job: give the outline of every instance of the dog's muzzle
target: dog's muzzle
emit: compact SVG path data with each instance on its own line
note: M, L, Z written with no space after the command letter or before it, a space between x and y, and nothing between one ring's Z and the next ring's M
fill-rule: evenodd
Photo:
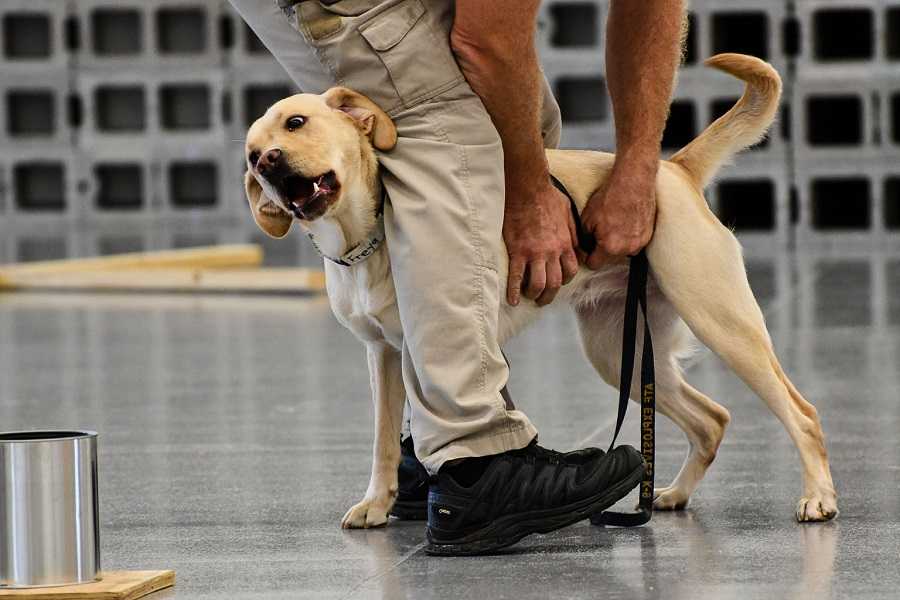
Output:
M335 172L331 171L315 176L308 176L295 172L288 167L285 161L281 160L259 173L266 180L276 192L283 207L295 217L302 220L311 221L322 216L337 198L341 187Z

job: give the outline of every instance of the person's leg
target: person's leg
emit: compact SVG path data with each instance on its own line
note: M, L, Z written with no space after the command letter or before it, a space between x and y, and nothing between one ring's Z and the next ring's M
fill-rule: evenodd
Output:
M410 408L407 402L404 413L404 422L401 436L402 440L401 449L402 460L398 470L399 489L397 499L391 514L402 519L425 519L427 515L428 474L415 455L410 428ZM561 116L559 107L548 81L544 77L542 89L541 131L545 148L558 148L561 136ZM507 408L514 408L514 403L506 388L502 391Z
M561 113L549 82L545 77L542 81L542 98L541 129L544 147L550 149L558 148L561 138ZM405 439L411 436L410 424L411 412L408 403L404 412L404 422L401 435ZM514 408L514 403L506 387L503 392L507 407Z
M327 7L317 2L289 3L283 10L264 2L234 1L260 37L305 91L321 91L322 83L298 56L312 56L331 80L367 95L391 114L398 128L399 140L395 149L380 156L390 203L385 212L386 229L405 340L403 372L412 415L411 426L417 454L431 474L446 460L494 454L527 446L536 436L536 430L523 413L508 409L501 392L509 374L496 338L503 285L497 268L506 261L502 233L504 183L502 145L486 110L464 80L448 46L453 4L448 0L403 1L393 0L343 0ZM292 48L287 30L292 31L300 49Z
M596 448L564 455L533 444L537 432L525 415L506 404L502 392L509 372L498 343L498 324L506 273L506 258L502 235L504 192L502 143L483 105L464 80L450 49L449 36L453 15L453 0L343 0L327 5L313 1L294 4L285 11L334 81L367 95L394 118L400 136L395 150L379 155L389 200L384 217L405 341L402 356L403 379L412 410L412 428L417 454L434 478L428 494L428 552L438 554L475 554L506 546L531 533L552 531L605 509L637 485L644 469L640 452L622 446L608 454ZM555 103L545 102L545 130L549 139L558 131Z
M405 338L403 371L412 412L411 431L419 458L432 474L447 460L496 454L527 445L537 433L522 412L508 409L501 393L509 374L498 343L499 308L504 285L499 272L505 250L502 239L503 199L503 164L501 143L480 101L465 85L435 101L406 111L395 117L401 138L396 149L381 158L391 207L386 213L386 227Z
M482 231L482 238L486 235L491 239L480 239L478 243L484 248L488 248L492 255L506 260L506 249L502 245L502 212L498 215L497 208L502 208L502 188L498 194L496 186L504 183L497 181L498 172L502 179L502 147L497 155L485 156L482 140L474 139L473 143L479 148L475 150L469 149L469 156L462 155L469 168L470 181L464 183L479 196L473 199L486 221L487 227L481 227L476 223L470 223ZM463 136L482 135L488 131L491 135L489 142L492 146L499 144L499 139L493 139L495 133L489 117L480 101L471 90L465 90L463 98L451 101L457 107L451 111L436 107L432 110L433 118L441 122L440 128ZM558 148L562 129L560 110L549 83L544 77L542 91L541 130L546 148ZM416 369L408 369L408 365L413 364L407 336L407 346L404 350L404 371L407 382L407 395L410 388L421 390L420 375ZM411 290L423 289L411 284L400 286L399 281L416 265L398 264L398 253L392 250L391 254L394 271L394 278L398 283L398 289ZM439 464L447 460L467 456L482 456L503 451L499 445L491 445L489 452L480 451L477 447L470 453L449 449L442 460L432 461ZM489 282L492 292L491 302L504 302L503 295L506 281L499 281L497 269L493 268ZM441 219L435 218L425 227L420 228L423 234L423 246L427 251L431 235L430 228L442 228ZM432 247L436 252L434 258L442 267L449 253L440 247ZM417 453L422 458L424 449L410 421L409 431L416 443ZM501 391L508 414L516 409L504 386ZM489 332L493 332L491 342L496 344L497 317L492 314ZM429 255L417 251L412 261L423 263L432 259ZM437 422L427 420L424 426L426 433L434 427L439 429L444 426ZM446 163L443 158L435 157L438 170L449 168L452 163ZM388 159L399 163L406 162L403 156L392 152ZM424 319L430 321L429 312L434 308L420 305ZM423 285L433 288L433 283L423 279ZM488 159L483 163L478 154ZM421 172L426 172L428 167L422 166ZM417 396L412 394L411 399L415 402ZM408 331L404 320L404 332ZM500 373L505 379L509 375ZM441 305L438 297L438 311ZM480 181L481 185L471 185ZM462 446L467 444L461 439ZM474 168L472 158L476 160ZM392 201L396 209L397 203ZM446 347L454 347L448 343ZM495 361L494 368L498 367Z

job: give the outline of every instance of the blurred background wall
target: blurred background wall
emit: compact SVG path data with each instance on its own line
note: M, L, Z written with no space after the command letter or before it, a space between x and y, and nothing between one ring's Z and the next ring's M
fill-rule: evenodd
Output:
M247 126L273 102L297 88L224 0L1 0L0 11L0 262L241 241L265 241L255 230L246 212L241 183L244 167L242 139ZM773 253L798 245L867 249L900 244L900 0L693 0L687 51L664 140L666 153L686 143L741 95L741 83L703 67L702 58L727 50L752 54L771 61L786 81L781 117L768 139L739 158L710 189L708 199L723 222L734 227L750 252ZM545 0L540 19L540 44L544 67L560 101L565 121L565 147L613 149L614 143L612 116L604 85L604 24L607 0ZM288 264L317 262L301 235L278 244L275 261Z

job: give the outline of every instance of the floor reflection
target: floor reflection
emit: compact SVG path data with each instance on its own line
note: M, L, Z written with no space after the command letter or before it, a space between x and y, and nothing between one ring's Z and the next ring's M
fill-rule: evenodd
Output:
M900 255L865 253L839 256L813 251L748 257L748 270L784 368L821 414L841 504L840 521L826 526L797 526L790 517L801 486L797 452L775 417L713 355L701 352L686 374L691 383L730 409L733 420L718 458L685 513L656 514L647 528L601 530L584 522L553 534L534 537L498 556L470 559L435 559L424 556L422 523L392 523L384 530L341 532L339 518L364 493L369 470L372 415L363 347L334 320L325 298L78 294L0 294L0 421L2 428L85 427L101 431L101 484L104 563L110 568L176 568L180 584L163 598L523 598L555 596L561 598L810 598L875 597L900 585L895 564L900 515L895 493L900 487ZM546 445L568 450L582 440L601 446L609 442L616 395L601 383L581 355L571 315L558 307L509 346L515 402L533 418ZM223 228L211 232L187 230L133 234L111 230L75 235L2 236L3 260L30 259L256 239L252 230ZM677 471L688 445L667 420L659 419L658 482L664 486ZM270 243L270 263L297 264L306 245L299 235L297 245ZM637 421L633 410L623 428L623 442L636 442Z
M803 561L803 567L802 576L792 597L796 600L830 600L832 596L832 581L834 574L835 559L840 528L840 522L833 522L823 526L811 527L799 527L798 535L801 542Z

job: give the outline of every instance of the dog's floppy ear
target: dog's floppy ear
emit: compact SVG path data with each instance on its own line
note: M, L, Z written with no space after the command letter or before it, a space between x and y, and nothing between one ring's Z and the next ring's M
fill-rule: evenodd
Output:
M351 116L355 121L360 130L370 138L374 147L379 150L386 151L390 150L396 145L397 137L397 132L392 120L386 113L366 96L345 87L335 87L326 91L323 96L328 106L342 111Z
M251 211L255 221L262 231L271 237L278 239L285 237L290 230L293 220L291 216L280 208L274 202L264 195L262 188L253 175L248 170L245 175L245 191Z

